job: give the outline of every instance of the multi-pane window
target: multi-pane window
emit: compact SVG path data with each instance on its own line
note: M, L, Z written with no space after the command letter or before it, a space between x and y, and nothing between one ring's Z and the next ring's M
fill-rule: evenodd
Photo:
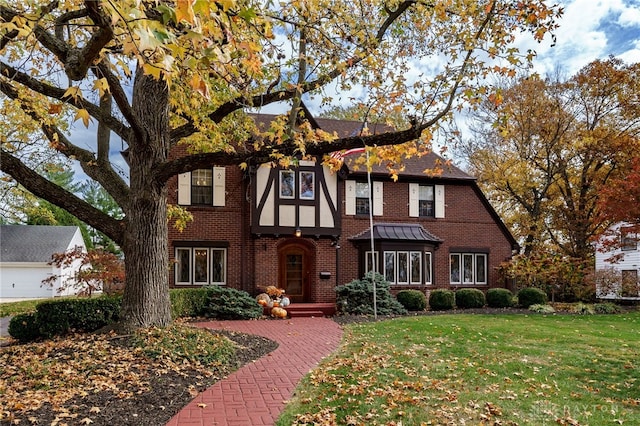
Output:
M367 182L356 182L356 196L355 200L356 208L356 214L369 214L370 204L369 186Z
M633 251L637 249L638 245L637 246L638 241L637 234L633 233L632 228L626 227L628 228L620 228L621 240L621 249L624 251Z
M424 266L425 276L425 284L432 284L432 253L426 251L425 256L425 262Z
M435 205L434 186L430 185L420 185L419 188L418 202L419 216L422 217L435 217Z
M453 284L474 285L487 283L487 253L452 253L450 256L450 283Z
M419 251L384 251L384 269L383 273L386 281L392 284L411 285L431 284L431 253L423 253Z
M189 285L207 285L211 284L222 285L226 284L227 258L227 250L223 248L200 248L182 247L176 249L176 284Z
M366 256L365 273L372 272L379 272L376 266L378 263L378 252L374 252L373 261L372 263L372 260L371 251L367 251L369 252L366 252Z
M638 280L638 270L634 269L630 270L621 270L622 282L622 297L640 297L640 283Z
M191 172L191 204L196 205L211 205L213 202L213 175L211 169L199 169Z

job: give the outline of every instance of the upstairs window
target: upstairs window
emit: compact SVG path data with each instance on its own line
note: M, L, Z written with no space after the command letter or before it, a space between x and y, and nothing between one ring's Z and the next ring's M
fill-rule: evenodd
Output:
M367 182L356 182L356 197L355 201L356 205L356 215L368 215L370 210L369 200L369 186Z
M419 185L419 217L435 217L435 207L434 186L428 185Z
M191 172L191 201L192 205L212 205L213 201L213 175L211 169L201 169Z
M220 207L225 206L226 191L225 190L225 179L226 172L225 167L214 167L209 169L198 169L190 172L182 173L178 175L177 201L179 205L214 206Z
M633 228L628 227L624 227L620 228L621 240L621 249L624 251L633 251L637 250L638 246L638 235L631 231Z

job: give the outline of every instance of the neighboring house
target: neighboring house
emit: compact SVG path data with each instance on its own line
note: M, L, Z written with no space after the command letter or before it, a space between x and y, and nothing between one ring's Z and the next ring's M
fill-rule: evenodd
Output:
M0 225L0 298L4 299L17 298L44 298L68 295L75 293L72 289L67 289L61 292L59 290L63 284L63 278L58 278L53 286L45 285L41 281L52 276L71 277L79 266L79 261L69 267L59 268L48 264L52 259L53 253L62 253L80 246L86 249L80 230L77 226L43 226L21 225Z
M315 161L299 161L298 165L287 170L268 164L242 171L239 167L214 167L182 174L169 185L170 202L186 207L195 219L181 232L169 226L169 252L173 267L170 282L171 287L185 287L205 285L224 285L256 294L269 285L281 287L294 302L335 303L335 286L363 277L374 260L376 269L390 282L394 291L412 288L428 293L429 289L473 287L483 289L506 286L499 271L501 263L510 259L519 246L478 187L476 179L455 167L445 167L441 176L429 177L423 171L434 166L440 158L435 153L423 157L407 159L396 183L384 167L375 167L371 175L373 192L372 205L369 205L367 172L354 167L352 155L348 157L342 169L337 173ZM316 118L313 125L342 136L358 134L361 123ZM372 258L369 212L373 213L374 253ZM260 116L265 121L274 117Z
M611 227L611 234L620 239L616 249L603 252L601 243L597 245L595 258L596 276L596 294L598 298L605 299L634 300L640 300L640 233L634 232L630 225L622 223Z

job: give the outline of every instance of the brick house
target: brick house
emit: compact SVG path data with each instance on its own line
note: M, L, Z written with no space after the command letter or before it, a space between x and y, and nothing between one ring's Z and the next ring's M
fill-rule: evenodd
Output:
M269 285L283 287L293 302L331 303L335 301L335 287L363 276L373 260L377 269L391 283L394 290L412 288L427 292L431 289L471 287L485 289L505 286L497 269L519 246L480 190L474 178L455 167L446 167L439 177L429 177L422 172L433 166L439 158L435 153L408 160L395 183L383 167L376 167L371 174L373 195L370 206L367 172L353 168L353 156L348 156L340 172L331 172L328 167L312 161L300 161L298 166L285 170L266 164L243 171L238 167L215 167L179 175L169 185L170 202L186 207L195 217L183 232L169 228L169 252L172 263L171 287L186 287L204 285L224 285L256 294ZM352 135L360 130L362 123L315 118L312 124L330 132L335 131L341 136ZM370 207L372 212L375 255L371 256ZM266 121L273 117L260 115L256 119Z

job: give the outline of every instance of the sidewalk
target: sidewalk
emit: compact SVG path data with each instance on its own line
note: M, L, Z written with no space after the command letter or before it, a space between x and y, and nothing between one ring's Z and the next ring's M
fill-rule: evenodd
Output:
M273 425L302 377L317 365L320 360L333 352L341 342L342 328L329 318L293 318L288 320L242 321L215 321L197 324L202 327L240 332L263 336L278 342L279 346L276 350L252 363L247 364L224 380L220 381L199 395L168 422L167 426L262 426Z

